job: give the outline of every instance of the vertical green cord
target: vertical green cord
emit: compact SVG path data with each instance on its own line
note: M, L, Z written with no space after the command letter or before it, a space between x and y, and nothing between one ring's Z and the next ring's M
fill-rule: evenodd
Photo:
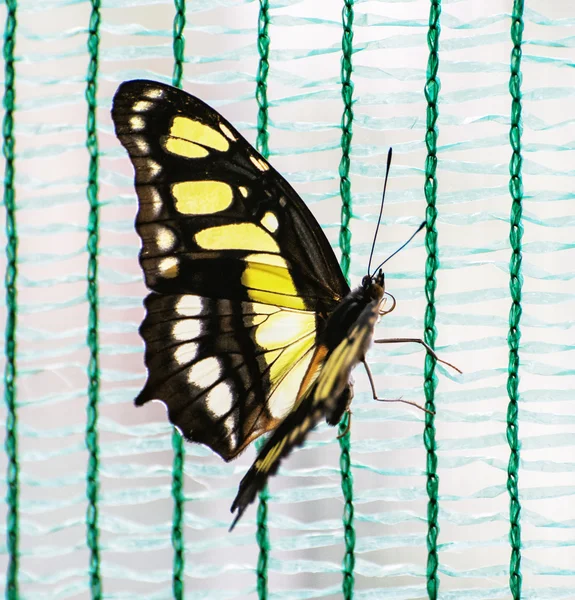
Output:
M183 520L185 499L183 490L184 486L183 476L184 472L184 441L179 432L174 428L172 435L173 458L171 491L173 500L173 516L171 538L173 550L173 562L172 585L173 597L177 600L182 600L184 596L184 568L185 564L184 549ZM186 0L175 0L175 13L173 25L173 43L174 65L172 82L175 87L181 88L182 84L185 47L184 29L186 22Z
M342 155L339 166L340 184L340 194L342 202L339 244L341 251L341 267L345 277L349 282L349 274L351 251L351 233L349 226L352 214L351 183L349 178L350 166L350 153L352 137L353 111L352 107L354 86L351 77L352 71L354 0L344 0L344 7L342 11L342 24L343 28L342 41L341 76L341 91L344 108L341 123L341 141ZM345 551L343 562L343 571L342 592L345 600L353 599L354 589L355 546L356 536L354 526L353 481L351 470L350 448L349 413L346 412L339 425L340 464L341 484L344 501L343 523L344 529Z
M98 279L99 223L99 191L98 186L99 164L99 149L97 131L97 82L99 57L100 0L92 0L88 39L89 63L87 74L87 85L85 94L88 108L87 117L87 139L86 143L90 159L87 190L87 197L90 208L88 222L88 232L87 247L88 251L87 294L89 305L87 342L90 354L88 365L88 395L86 437L86 443L89 454L87 473L87 494L88 504L86 516L87 534L87 544L90 551L90 562L89 567L91 596L93 600L100 600L102 596L102 585L100 571L99 529L98 522L99 478L98 470L99 464L98 425L98 405L100 389L99 340L99 302Z
M6 578L6 600L18 600L19 594L18 570L19 566L19 478L16 391L17 368L16 358L17 298L17 257L18 243L15 198L15 150L14 127L15 97L15 61L14 54L16 35L16 0L6 0L7 12L3 51L5 66L5 83L3 103L5 111L3 122L3 154L5 158L4 193L4 202L6 214L6 232L7 236L6 255L7 262L5 278L7 311L5 337L5 402L7 410L5 446L8 460L7 475L7 549L9 556Z
M437 181L436 177L437 159L437 143L438 131L436 125L438 117L438 97L441 83L437 77L439 62L438 51L439 47L441 0L431 0L427 39L429 52L426 77L425 94L427 102L427 123L425 140L427 151L425 166L426 179L424 189L427 204L426 215L426 234L425 243L427 254L425 273L425 291L427 302L424 321L424 339L434 349L437 336L435 324L436 310L435 306L436 276L438 265L437 231L436 227L437 211L436 205L437 195ZM432 355L426 354L424 371L424 388L427 412L425 416L424 442L427 454L426 460L428 504L427 509L428 526L427 541L428 552L427 571L427 589L430 600L436 600L439 588L437 540L439 532L438 517L438 493L439 479L437 475L436 434L434 421L435 403L435 392L437 385L435 370L436 361Z
M518 431L519 367L520 321L521 317L522 279L521 267L522 257L522 205L523 193L521 143L521 66L524 0L514 0L511 28L513 47L511 54L509 89L512 97L510 139L512 154L509 167L510 175L509 189L512 199L510 219L510 242L512 250L510 262L510 292L512 301L509 317L509 325L508 340L509 354L507 388L509 400L507 415L507 438L510 449L507 484L510 500L510 539L511 549L509 586L514 600L521 599L522 576L520 568L521 564L521 534L520 519L521 507L519 498L518 475L520 456L520 445Z
M342 24L343 28L342 43L341 76L342 87L341 91L344 108L341 123L342 134L341 139L342 156L339 164L340 186L340 195L342 200L341 219L339 238L339 245L342 253L341 266L344 276L348 281L351 257L351 232L349 228L352 213L351 198L351 183L349 179L351 143L352 139L353 111L352 107L354 86L351 77L352 71L353 35L353 23L354 17L353 0L344 0L344 7L342 11Z
M269 26L269 5L268 0L260 0L260 7L258 25L258 43L259 61L256 82L256 98L258 106L256 149L267 159L269 155L269 143L268 118L269 108L267 94L267 80L269 72L269 53L270 49ZM267 521L269 493L267 485L260 491L257 512L257 527L256 538L259 549L257 568L257 587L259 600L266 600L268 596L268 566L270 549L269 534ZM258 450L263 444L262 441L258 446Z

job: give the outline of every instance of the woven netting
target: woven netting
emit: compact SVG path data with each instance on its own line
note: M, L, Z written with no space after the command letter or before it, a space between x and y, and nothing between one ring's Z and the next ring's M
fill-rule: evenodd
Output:
M3 241L4 299L0 317L5 324L3 408L6 436L2 459L5 543L1 547L7 599L264 599L575 599L575 384L573 330L575 323L575 178L575 5L572 1L432 0L345 1L149 0L3 0L0 18L3 23ZM379 207L388 146L395 152L375 259L382 261L426 219L428 229L387 265L386 285L399 304L378 326L377 337L422 337L465 372L461 377L437 364L416 345L376 346L368 354L380 397L424 403L434 415L404 405L373 402L364 370L356 370L351 429L319 426L289 458L231 535L229 507L241 478L256 454L253 447L229 465L203 446L185 444L173 432L159 403L136 409L132 401L144 383L143 345L137 333L145 291L137 258L140 243L133 226L137 204L130 161L114 136L110 115L111 99L120 81L145 77L180 85L221 111L292 183L319 219L353 286L364 276Z

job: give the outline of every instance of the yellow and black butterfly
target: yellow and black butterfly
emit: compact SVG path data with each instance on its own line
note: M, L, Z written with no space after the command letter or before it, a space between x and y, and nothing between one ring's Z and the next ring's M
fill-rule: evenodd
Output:
M169 418L187 440L207 445L227 461L237 456L250 442L269 431L273 432L241 483L231 511L238 510L232 528L292 447L302 444L309 431L324 417L331 426L338 423L352 399L351 370L364 359L385 297L384 276L380 269L364 278L360 288L350 291L330 244L313 215L286 180L222 116L199 99L173 87L153 81L137 80L122 83L114 98L112 116L118 138L128 152L135 170L135 186L140 203L135 226L142 240L140 261L150 293L145 301L146 315L140 330L146 346L147 383L135 401L138 406L157 398L166 404Z

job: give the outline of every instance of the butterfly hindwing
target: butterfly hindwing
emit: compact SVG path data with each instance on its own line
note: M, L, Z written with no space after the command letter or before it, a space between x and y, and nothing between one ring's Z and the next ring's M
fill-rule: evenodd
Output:
M255 462L241 481L238 493L231 507L231 512L238 511L230 529L233 528L245 510L265 484L269 476L276 472L282 459L288 455L293 448L302 444L311 429L324 418L332 425L337 424L348 407L353 395L353 387L351 383L351 372L356 365L365 359L365 354L371 342L375 325L378 319L383 288L378 288L382 292L364 305L355 301L354 296L357 292L352 292L340 306L339 314L334 314L328 322L324 339L328 346L319 345L318 352L323 355L322 365L313 383L304 393L299 404L281 423L271 435L259 453ZM344 327L347 321L349 328Z
M258 303L213 299L187 295L177 296L152 293L146 299L146 316L139 331L146 342L146 362L149 373L146 385L136 400L137 405L158 397L167 405L170 419L188 440L208 445L226 460L233 458L251 441L266 431L275 428L292 407L311 358L316 336L315 313L291 310Z
M188 439L206 444L228 461L259 435L278 426L312 382L308 368L327 318L349 290L327 239L309 210L291 187L221 115L195 97L175 88L152 81L132 81L122 84L115 95L112 115L118 137L128 152L135 169L135 185L139 201L136 228L142 240L140 262L151 293L146 300L146 316L140 330L146 344L147 383L137 399L138 405L157 398L166 403L170 419Z

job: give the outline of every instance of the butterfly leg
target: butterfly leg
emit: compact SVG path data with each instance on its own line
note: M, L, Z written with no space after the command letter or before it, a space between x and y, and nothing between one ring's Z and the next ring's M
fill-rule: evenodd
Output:
M435 351L423 340L419 338L387 338L389 339L374 340L374 343L417 343L422 345L427 351L430 354L439 362L445 365L450 367L456 371L460 374L462 374L461 370L452 364L444 360L439 358Z
M398 399L387 399L379 398L376 391L372 373L366 361L362 361L367 373L371 388L372 389L373 399L377 401L393 403L393 402L397 402L407 404L415 407L431 415L435 414L417 403L400 398Z

